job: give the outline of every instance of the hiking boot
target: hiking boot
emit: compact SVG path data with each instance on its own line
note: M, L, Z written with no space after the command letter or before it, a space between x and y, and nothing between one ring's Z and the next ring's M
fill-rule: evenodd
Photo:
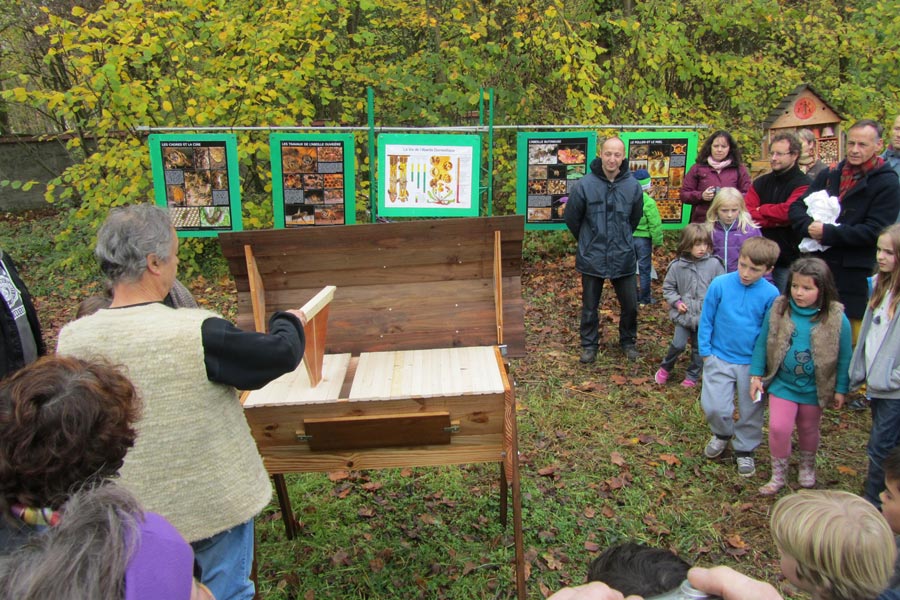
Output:
M728 440L721 439L714 435L707 444L704 450L704 455L710 459L719 457L725 450L728 444Z
M686 378L681 382L681 386L685 388L692 388L696 386L697 382L694 380L687 378Z
M657 384L662 385L666 384L669 376L669 372L664 368L660 367L654 375L654 380Z
M778 458L772 457L772 471L771 478L768 483L758 489L761 496L773 496L784 487L786 481L789 458Z
M622 350L628 360L635 361L640 357L639 353L634 345L626 345L622 347Z
M806 488L813 488L816 484L816 473L815 468L816 452L802 451L800 453L798 481L801 487Z
M579 360L580 363L585 364L593 363L595 361L597 353L597 348L591 347L583 347Z
M743 477L752 477L755 473L755 459L751 456L740 456L736 458L738 470L738 474Z

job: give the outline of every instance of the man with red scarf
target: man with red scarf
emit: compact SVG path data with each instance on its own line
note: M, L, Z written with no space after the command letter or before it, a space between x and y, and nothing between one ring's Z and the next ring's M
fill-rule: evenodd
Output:
M789 219L796 232L802 237L809 237L818 241L828 249L813 254L825 260L833 273L840 298L845 307L845 312L853 327L854 343L868 298L867 278L874 270L877 237L885 227L895 222L900 211L900 181L895 173L879 155L883 146L882 138L883 128L877 121L865 119L856 122L847 130L846 157L834 168L821 172L802 197L796 200L789 209ZM839 198L840 210L836 224L826 224L812 219L807 213L805 197L819 190L827 190L828 194Z

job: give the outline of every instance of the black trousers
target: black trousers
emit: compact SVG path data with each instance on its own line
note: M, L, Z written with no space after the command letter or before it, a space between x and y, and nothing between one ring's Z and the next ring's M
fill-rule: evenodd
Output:
M599 319L598 310L601 300L602 290L605 279L589 275L582 274L582 307L580 329L581 347L599 348ZM636 344L637 331L637 312L638 302L635 275L631 274L622 278L610 279L620 305L619 342L621 346L632 346Z

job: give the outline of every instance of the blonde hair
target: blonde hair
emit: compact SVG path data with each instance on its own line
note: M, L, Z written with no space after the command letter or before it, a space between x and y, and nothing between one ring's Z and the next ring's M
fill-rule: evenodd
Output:
M860 497L848 492L829 490L804 490L781 498L774 506L771 516L771 530L774 540L780 551L797 560L797 577L812 585L822 596L831 600L873 600L885 589L892 574L897 551L891 530L887 522L874 506Z
M715 195L709 208L706 215L707 225L708 229L712 231L718 219L718 211L722 204L726 202L737 202L739 209L739 214L736 222L742 233L746 233L750 229L758 229L746 207L743 195L738 189L731 187L721 187Z
M880 305L889 291L891 295L891 300L888 313L892 315L896 313L897 307L900 302L900 224L893 224L883 230L878 237L887 236L890 240L895 259L893 269L890 273L878 272L870 299L869 305L873 310Z

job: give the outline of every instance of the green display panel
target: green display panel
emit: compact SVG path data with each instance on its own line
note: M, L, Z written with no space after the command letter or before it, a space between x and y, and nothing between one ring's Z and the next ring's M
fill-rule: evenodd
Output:
M151 134L149 138L151 165L156 204L167 209L179 237L212 237L223 231L242 231L240 191L236 136L229 134Z
M479 215L480 136L474 135L440 134L383 134L378 137L379 180L378 185L378 214L387 217L470 217Z
M274 216L275 229L314 226L355 224L355 198L354 141L352 134L271 134L270 139Z
M649 192L656 202L665 229L681 229L689 222L691 205L683 205L680 200L680 193L685 175L694 163L698 150L698 134L694 132L683 132L649 132L625 133L620 136L626 147L630 170L647 169L651 177L651 188Z
M588 172L590 161L596 157L597 134L590 132L543 132L539 133L519 133L517 137L517 213L525 216L525 228L530 230L551 229L565 229L563 215L571 186Z

